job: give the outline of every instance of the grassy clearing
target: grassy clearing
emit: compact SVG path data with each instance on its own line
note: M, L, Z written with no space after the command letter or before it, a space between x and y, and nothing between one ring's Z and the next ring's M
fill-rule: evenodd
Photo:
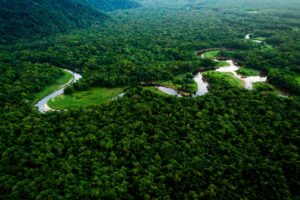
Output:
M215 59L220 51L209 51L205 53L204 54L204 58L213 59Z
M254 69L242 67L236 72L239 74L245 76L258 76L260 75L260 71Z
M210 88L222 87L226 86L233 87L244 88L245 83L241 80L235 77L234 76L232 73L228 73L212 71L208 71L203 74L206 79L207 77L209 84L210 82Z
M92 105L96 105L109 101L124 91L124 88L93 88L86 91L84 91L76 92L70 95L61 95L49 101L48 105L52 108L62 110L77 107L84 107Z
M59 89L65 84L67 83L74 78L73 75L68 72L64 70L62 70L64 74L61 78L60 78L53 84L49 86L48 86L42 91L34 95L34 98L35 102L36 102L47 96L52 93Z

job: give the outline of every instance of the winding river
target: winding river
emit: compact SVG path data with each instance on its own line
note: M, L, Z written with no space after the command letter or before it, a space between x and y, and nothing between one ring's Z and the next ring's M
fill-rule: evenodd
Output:
M266 82L268 77L264 76L243 76L238 74L237 71L239 70L240 66L239 66L232 60L228 60L225 62L229 63L229 66L221 67L215 70L216 71L218 72L231 73L237 78L243 81L246 89L251 90L253 89L253 84L257 82ZM209 85L203 78L203 74L204 73L200 72L199 73L195 75L194 80L197 84L198 89L197 90L196 94L193 95L193 97L202 96L208 93L208 89ZM179 92L171 88L163 87L157 87L159 90L167 94L175 96L179 96ZM257 40L252 40L251 38L251 34L247 34L244 39L250 40L257 43L261 43L261 41ZM205 58L205 52L200 55L201 58ZM220 60L216 60L214 61L218 61Z
M251 76L247 77L239 75L237 72L239 70L240 66L239 66L232 60L228 60L225 62L229 63L229 66L221 67L215 70L216 71L218 72L231 73L237 78L241 80L245 83L244 85L246 89L250 90L253 89L253 83L258 82L266 82L267 78L266 76ZM64 93L64 89L68 86L76 82L82 78L83 77L79 74L69 70L64 70L73 75L73 79L69 81L69 82L65 84L58 90L45 97L38 102L35 106L37 107L39 111L43 113L52 110L54 110L48 106L48 102L52 99ZM209 92L209 84L204 80L203 76L203 72L199 72L193 78L197 85L197 91L196 93L191 96L193 97L202 96ZM164 93L170 95L178 97L182 97L182 96L179 91L176 90L168 87L162 86L157 86L158 89ZM125 94L125 92L121 93L116 97L113 100L119 97L123 97ZM201 56L203 59L205 56L203 53Z
M208 86L209 86L207 82L205 80L204 82L203 75L200 71L194 78L194 80L197 84L197 89L198 87L196 94L193 95L193 97L200 96L202 96L206 94L207 92L208 94Z
M226 60L226 61L229 65L230 66L221 67L215 70L216 71L218 72L231 73L237 78L243 81L244 83L244 87L249 90L253 90L253 83L260 82L266 82L268 77L264 76L243 76L237 73L240 67L232 60ZM79 74L69 70L64 70L71 74L72 74L74 78L64 85L58 90L40 100L35 106L37 107L39 111L43 113L48 111L53 110L53 109L49 107L47 103L52 99L64 93L64 89L68 86L76 82L83 77ZM203 76L203 72L200 72L195 75L193 79L196 83L198 88L196 94L192 95L193 97L202 96L209 92L209 84L204 80ZM168 87L161 86L157 86L158 89L164 93L170 95L178 97L182 97L182 96L179 91L176 90ZM251 40L251 34L247 34L244 39L250 40L254 42L261 43L261 41L257 40ZM112 99L115 99L119 97L123 97L126 93L124 92ZM205 53L204 53L200 55L202 59L203 58L205 57ZM218 61L220 60L216 60L214 61Z
M237 71L241 68L232 60L226 60L226 62L230 65L228 66L220 67L214 71L226 73L231 73L237 78L243 81L244 83L244 87L249 90L253 90L253 84L257 82L266 82L268 77L264 76L243 76L238 74ZM208 93L208 89L209 85L203 78L203 72L200 72L195 75L194 80L197 84L198 89L197 90L196 94L193 95L193 97L202 96ZM175 96L178 96L179 92L173 89L165 87L158 87L159 90L167 94ZM204 58L204 54L202 54L201 57Z
M178 91L168 87L161 86L157 86L158 89L163 92L169 95L180 97L182 97L182 96Z
M253 83L260 82L265 82L267 81L267 77L265 76L243 76L238 74L237 71L238 71L240 67L235 64L234 61L230 60L225 61L230 64L229 66L225 67L221 67L217 69L216 70L216 71L221 72L227 72L231 73L237 78L241 80L245 83L245 88L250 90L253 89Z
M35 106L37 107L39 111L43 113L51 110L54 110L50 108L47 103L52 99L64 93L64 89L68 86L76 82L83 77L79 74L69 70L65 69L65 71L73 75L73 79L71 80L67 83L62 86L61 87L60 89L54 92L40 100Z
M250 40L257 43L261 43L263 42L259 40L255 40L251 39L251 34L247 34L245 37L246 40Z

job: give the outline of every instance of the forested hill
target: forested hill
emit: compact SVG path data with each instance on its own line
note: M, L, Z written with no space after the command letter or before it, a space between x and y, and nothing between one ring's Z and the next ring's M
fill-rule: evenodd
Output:
M37 36L46 36L51 34L64 32L71 29L78 28L83 28L91 25L94 23L102 23L107 17L103 14L88 7L70 0L21 0L23 1L15 0L0 0L0 43L7 42L22 38L31 38Z
M119 10L130 9L140 7L140 4L134 1L130 0L74 0L77 2L85 4L97 9L105 11L110 11Z

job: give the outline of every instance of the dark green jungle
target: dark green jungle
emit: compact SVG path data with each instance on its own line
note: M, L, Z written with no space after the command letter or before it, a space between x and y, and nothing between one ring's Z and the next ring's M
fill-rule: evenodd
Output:
M300 199L300 2L296 0L147 0L0 0L0 199L146 199L238 199L242 200L259 199ZM258 73L268 78L264 83L255 83L252 90L241 87L239 80L229 73L211 72L223 64L214 58L232 59L239 63L243 75ZM70 78L64 68L82 75L81 79L65 88L65 94L50 100L48 105L56 108L42 114L35 105L42 98L61 88ZM198 87L192 78L199 71L210 71L203 74L209 86L206 95L193 96ZM183 97L168 95L158 89L158 85L171 87L180 91ZM209 52L205 58L196 54L203 50ZM121 89L122 95L115 97Z

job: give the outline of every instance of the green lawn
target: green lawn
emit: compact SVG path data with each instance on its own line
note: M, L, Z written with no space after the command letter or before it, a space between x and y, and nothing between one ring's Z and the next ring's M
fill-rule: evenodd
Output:
M61 78L57 79L57 81L53 84L48 86L42 91L34 95L34 101L36 102L47 96L55 91L59 89L65 84L67 83L74 78L73 75L68 72L64 70L62 70L64 74Z
M49 107L56 109L62 110L77 107L84 107L92 105L96 105L109 101L124 91L124 88L93 88L86 91L84 91L76 92L70 95L61 95L53 99L48 102Z
M205 53L204 54L204 58L213 59L215 59L220 51L209 51Z
M258 76L260 75L260 71L254 69L242 67L236 72L239 74L245 76Z
M208 71L203 73L204 77L207 78L210 85L210 88L227 86L234 87L244 88L245 82L235 77L234 76L232 73L228 73L213 71Z

